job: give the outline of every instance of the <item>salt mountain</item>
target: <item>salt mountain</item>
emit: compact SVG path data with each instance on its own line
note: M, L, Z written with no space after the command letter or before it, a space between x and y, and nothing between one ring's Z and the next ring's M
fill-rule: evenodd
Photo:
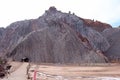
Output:
M114 54L115 51L120 52L120 49L115 49L120 47L120 45L114 44L115 43L119 43L120 41L120 40L116 39L119 37L113 35L117 35L118 31L120 34L120 30L118 28L114 30L109 24L104 23L97 21L87 19L83 19L77 16L73 13L72 15L69 11L69 13L64 13L60 11L59 11L54 7L50 7L48 11L47 9L44 14L37 19L26 20L22 21L18 21L11 24L6 28L5 29L1 28L0 31L0 56L3 57L12 58L13 60L20 61L23 57L27 57L29 58L31 62L40 63L78 63L76 64L84 63L104 63L110 61L110 56L116 56L120 55L119 53ZM113 39L115 36L115 40ZM113 31L112 32L112 33L109 32ZM112 40L113 42L110 41Z

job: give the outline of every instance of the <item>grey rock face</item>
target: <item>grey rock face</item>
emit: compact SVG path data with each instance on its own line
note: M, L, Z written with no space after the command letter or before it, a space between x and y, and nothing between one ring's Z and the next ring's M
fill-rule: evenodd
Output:
M105 52L105 54L108 58L113 60L116 59L120 59L120 52L119 54L120 50L120 34L119 36L120 32L120 29L118 28L113 28L109 29L105 29L102 34L104 35L102 36L105 36L110 44L110 48Z
M32 62L45 62L64 63L82 63L86 62L90 63L99 62L105 62L105 58L104 55L99 54L95 51L100 50L101 52L105 52L110 46L108 42L100 33L95 30L94 30L85 24L84 25L84 20L80 18L75 15L66 13L62 13L61 11L57 11L56 8L53 7L48 10L41 16L37 19L28 20L15 22L10 25L5 29L3 37L1 40L0 45L0 54L4 56L6 55L15 59L16 60L20 61L21 58L25 56L29 57L30 58Z
M48 28L40 29L34 32L29 33L17 47L11 52L9 56L15 55L13 57L14 60L16 60L20 61L22 57L27 56L25 57L31 58L29 59L33 62L41 63L39 62L54 63L87 63L105 62L104 56L101 56L95 52L86 48L83 44L83 42L78 38L80 37L76 36L76 32L72 30L69 26L65 24L61 24L62 26L55 25Z
M83 21L84 21L84 20L80 18L75 15L65 13L61 13L60 11L53 12L55 13L50 12L50 10L48 10L43 16L44 20L49 24L50 23L51 25L51 23L55 24L55 22L63 22L67 24L73 29L80 34L89 41L89 43L94 50L99 50L103 51L103 52L107 50L110 46L107 40L105 40L107 39L103 37L100 33L95 30L94 30L86 25L85 25Z

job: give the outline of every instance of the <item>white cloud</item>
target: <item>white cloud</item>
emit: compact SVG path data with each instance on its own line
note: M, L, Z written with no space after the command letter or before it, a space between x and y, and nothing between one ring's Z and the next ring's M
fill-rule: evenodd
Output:
M67 12L69 11L73 12L79 16L85 18L94 19L109 23L113 24L114 23L119 20L120 20L120 0L68 0L70 1L66 0L0 0L0 26L6 26L13 22L20 20L35 18L36 18L42 15L46 9L47 9L51 6L56 6L57 9L63 11L63 12Z

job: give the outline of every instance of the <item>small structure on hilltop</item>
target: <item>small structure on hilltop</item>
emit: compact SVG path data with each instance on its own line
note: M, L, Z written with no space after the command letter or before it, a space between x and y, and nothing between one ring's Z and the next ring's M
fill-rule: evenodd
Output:
M75 13L72 14L75 15Z
M53 6L49 8L49 11L56 12L58 10Z
M71 14L71 11L69 11L69 14Z

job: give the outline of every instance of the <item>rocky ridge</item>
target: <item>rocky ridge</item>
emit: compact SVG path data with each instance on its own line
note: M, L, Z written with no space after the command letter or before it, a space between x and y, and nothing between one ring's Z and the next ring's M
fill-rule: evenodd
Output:
M120 52L119 54L120 50L120 38L119 40L120 36L119 33L120 35L120 29L118 28L112 28L110 29L106 29L102 32L103 36L105 36L108 41L110 45L110 47L105 53L105 54L108 58L110 61L115 62L119 62L120 60Z
M106 37L100 33L106 29L113 28L108 24L107 24L97 21L96 22L91 20L83 19L79 17L74 14L66 13L59 11L54 7L50 7L48 11L47 9L44 14L37 19L26 20L22 21L18 21L11 24L4 30L4 33L0 42L0 54L1 56L5 56L13 58L15 60L20 61L22 57L27 57L33 62L37 62L37 63L41 62L54 63L92 63L101 62L103 63L107 61L107 58L105 54L104 56L104 52L105 52L110 48L110 44Z

